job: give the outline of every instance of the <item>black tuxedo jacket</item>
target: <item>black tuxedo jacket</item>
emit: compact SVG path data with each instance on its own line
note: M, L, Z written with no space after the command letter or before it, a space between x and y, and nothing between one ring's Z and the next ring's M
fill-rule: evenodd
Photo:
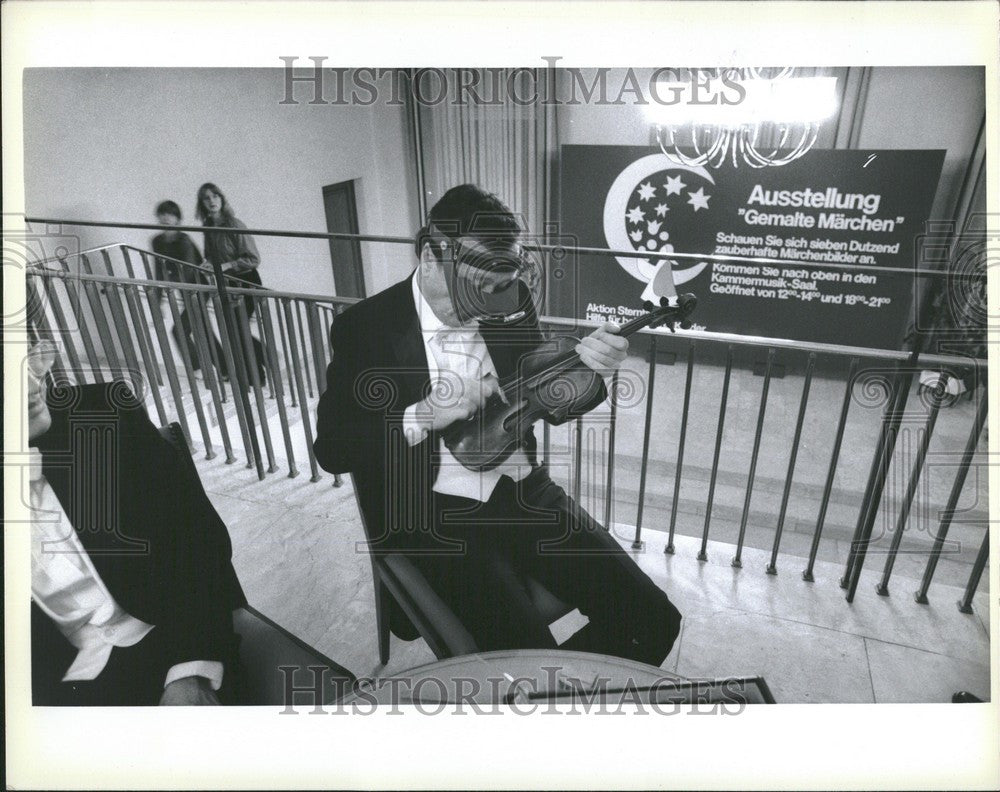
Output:
M169 634L170 665L193 660L217 660L228 664L234 659L236 646L231 611L247 603L231 562L231 544L228 531L206 495L193 465L159 434L142 406L123 382L110 384L51 388L47 397L53 424L35 443L42 455L43 472L109 592L125 611Z
M398 547L398 539L427 526L432 518L428 500L438 469L438 438L433 432L422 442L410 447L401 429L405 408L425 397L431 386L424 343L414 299L411 277L343 311L331 326L332 362L327 371L327 388L320 399L314 448L319 464L329 472L353 474L373 549ZM479 328L501 380L516 371L526 356L547 349L533 310L519 321L506 326L481 323ZM588 412L608 396L602 380L598 393L573 405L556 424ZM536 461L535 436L527 431L523 445L530 461Z

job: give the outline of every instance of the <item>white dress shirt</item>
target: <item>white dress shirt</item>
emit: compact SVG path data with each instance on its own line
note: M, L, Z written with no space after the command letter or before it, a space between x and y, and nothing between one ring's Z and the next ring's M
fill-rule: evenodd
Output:
M476 326L455 328L445 325L436 315L420 291L417 274L411 278L415 305L419 320L432 387L442 395L451 391L448 381L449 374L475 380L497 374L486 344ZM523 449L519 447L506 461L493 470L478 472L467 469L458 462L444 444L443 440L439 440L440 464L433 490L439 493L459 496L483 502L487 501L504 474L518 482L531 472L531 465ZM416 418L416 405L411 405L405 410L403 422L404 432L411 447L423 441L429 432L420 426Z
M128 614L113 598L100 577L55 494L42 474L41 454L32 447L30 472L32 579L32 599L79 652L63 678L64 682L93 680L104 670L114 647L129 647L141 641L154 627ZM188 661L169 668L164 685L188 676L200 676L209 680L214 690L221 688L223 665L216 661Z

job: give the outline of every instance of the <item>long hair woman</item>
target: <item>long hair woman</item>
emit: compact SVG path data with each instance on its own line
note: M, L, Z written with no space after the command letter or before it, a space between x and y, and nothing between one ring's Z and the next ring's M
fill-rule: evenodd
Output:
M223 192L214 183L205 183L198 189L196 215L205 228L205 259L212 264L221 266L224 273L243 282L241 286L248 288L259 288L263 284L259 273L260 257L252 235L233 233L226 229L245 229L246 225L236 217ZM247 350L243 350L242 333L239 333L239 340L249 377L250 365L256 365L262 384L266 378L263 344L251 334L253 357ZM256 306L251 296L245 295L244 303L248 319L253 316Z

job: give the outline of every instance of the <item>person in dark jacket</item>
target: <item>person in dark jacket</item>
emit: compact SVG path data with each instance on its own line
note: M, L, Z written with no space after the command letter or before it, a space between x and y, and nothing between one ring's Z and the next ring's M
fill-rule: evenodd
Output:
M247 604L231 561L231 542L226 528L205 494L193 466L157 431L137 398L124 381L82 386L46 386L46 374L55 357L55 345L41 340L29 352L28 410L29 440L33 454L30 497L32 510L32 693L35 706L92 705L218 704L232 701L238 687L238 640L233 628L232 611Z
M203 266L203 257L190 236L182 231L168 230L155 235L151 241L152 249L155 254L155 280L204 284L209 282L195 267ZM178 323L173 325L171 332L178 346L186 349L193 370L198 371L201 367L201 360L193 334L191 317L183 298L179 299L181 308ZM182 213L178 203L167 199L156 206L157 221L162 225L179 225L182 220ZM207 329L214 347L221 374L228 376L223 352L218 339L211 327ZM172 299L166 293L159 293L160 299ZM197 296L190 294L189 299L198 300Z
M252 235L233 233L226 229L246 229L246 225L235 216L230 205L221 190L214 183L205 183L198 189L196 215L205 227L205 260L220 267L225 274L242 282L238 285L244 288L261 288L262 282L259 272L261 260ZM249 376L250 367L256 366L262 384L266 379L264 349L261 341L251 334L252 351L244 349L242 333L238 333L238 339ZM253 316L257 306L252 296L244 295L244 307L248 322Z
M556 484L538 458L534 427L528 425L511 457L493 471L477 472L460 465L443 442L442 430L476 412L506 378L516 374L530 356L548 347L539 329L517 221L501 200L471 184L450 189L431 210L429 223L417 233L417 269L409 278L343 311L329 331L334 354L318 409L315 451L320 465L329 472L352 473L370 538L370 552L406 554L463 623L482 650L561 647L631 658L660 665L679 634L680 614L663 591L645 575L614 538ZM589 624L560 645L523 584L530 576L589 619ZM608 378L626 357L627 339L615 335L618 327L606 324L575 345L583 364ZM553 425L584 414L606 399L606 384L595 375L596 388L574 394L552 414ZM416 637L397 604L389 604L390 629L403 639ZM501 312L499 296L515 297Z

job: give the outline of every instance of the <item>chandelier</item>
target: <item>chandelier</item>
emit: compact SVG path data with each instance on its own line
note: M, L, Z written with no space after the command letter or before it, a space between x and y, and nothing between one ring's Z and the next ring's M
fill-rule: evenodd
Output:
M655 97L660 100L649 106L659 147L667 157L680 165L718 167L728 160L737 168L742 162L752 168L785 165L803 156L816 142L822 121L836 110L836 77L792 77L794 68L779 69L735 68L691 70L688 80L658 81Z

